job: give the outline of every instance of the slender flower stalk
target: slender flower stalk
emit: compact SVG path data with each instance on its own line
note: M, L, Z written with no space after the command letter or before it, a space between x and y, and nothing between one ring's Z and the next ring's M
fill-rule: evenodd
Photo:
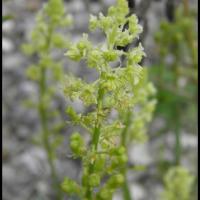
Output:
M34 140L42 147L43 147L46 153L51 175L52 186L55 190L55 199L62 200L62 191L60 190L59 183L58 175L56 169L55 163L56 155L56 148L62 143L62 138L60 132L64 126L63 120L61 118L61 122L57 123L53 122L61 117L55 115L57 111L51 105L53 100L56 95L55 85L61 78L63 73L62 70L62 64L58 62L53 58L51 56L53 49L61 49L65 47L69 42L64 38L62 34L57 31L58 29L71 24L71 17L65 15L64 5L62 0L51 0L46 3L42 9L38 14L36 18L36 24L31 34L30 43L24 44L21 49L28 55L37 55L38 59L38 63L29 67L26 72L28 78L35 82L38 88L39 94L37 102L31 102L38 111L40 121L41 129L41 134L36 136L38 137Z

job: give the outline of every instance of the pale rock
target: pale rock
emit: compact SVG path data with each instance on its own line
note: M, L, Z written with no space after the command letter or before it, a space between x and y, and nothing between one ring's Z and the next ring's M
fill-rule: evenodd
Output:
M13 43L10 39L3 37L2 40L2 46L3 52L7 52L6 53L13 51L14 47Z
M7 20L9 21L5 21L2 25L2 31L6 33L10 33L8 34L12 33L14 28L15 24L13 20Z
M135 145L137 144L130 146L129 153L130 161L137 164L142 164L146 165L152 163L153 159L150 153L148 146L145 144L139 144Z
M198 142L198 140L197 135L192 134L182 133L181 136L181 142L183 146L183 147L188 148L197 148Z
M143 199L145 195L145 191L143 187L141 185L137 184L133 183L135 184L130 184L130 189L131 193L135 200L142 200Z

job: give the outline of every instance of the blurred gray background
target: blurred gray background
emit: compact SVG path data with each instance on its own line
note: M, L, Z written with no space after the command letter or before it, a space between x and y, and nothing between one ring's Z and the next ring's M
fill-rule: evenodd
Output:
M26 42L35 22L35 15L42 6L45 1L39 0L3 0L3 15L11 14L13 18L7 21L2 24L3 32L2 42L3 44L3 134L3 153L2 157L3 161L3 200L40 200L51 199L51 190L49 184L49 170L46 159L46 155L43 149L37 146L32 143L32 136L37 133L39 126L37 111L27 109L23 104L23 101L28 98L34 98L37 92L37 88L35 84L27 79L25 75L25 70L29 64L35 62L34 58L27 57L20 51L20 45ZM170 132L160 137L152 140L144 145L133 146L130 150L130 160L137 163L149 166L147 173L138 172L136 176L134 173L130 173L131 188L136 200L159 200L158 195L162 188L156 178L154 165L159 158L159 150L160 144L166 144L169 148L163 152L166 158L170 160L173 156L171 150L173 143L173 136ZM154 50L155 44L153 38L153 34L158 30L160 21L165 18L165 0L135 0L136 6L135 12L141 20L140 23L145 26L144 33L142 36L142 41L147 55L144 64L149 66L156 62L157 56ZM99 1L91 0L69 0L64 2L68 11L74 18L75 23L66 35L71 36L74 41L81 37L82 32L87 32L89 13L105 12L109 6L115 3L115 0L103 0ZM68 149L66 140L58 151L58 159L56 164L61 181L65 175L75 179L79 177L79 163L66 158L66 154ZM197 160L197 134L191 134L183 131L181 141L185 152L185 156L182 162L186 166L192 171L196 172ZM79 67L79 64L71 62L65 59L65 70L70 71L78 75L87 77L92 80L96 77L94 71L86 69L86 67ZM54 105L60 109L63 114L63 119L66 119L64 111L68 103L60 91L60 98ZM164 121L158 118L153 120L150 131L155 131L163 126ZM63 134L68 138L72 128L66 128ZM197 6L197 0L190 0L191 6ZM102 37L97 35L95 41L101 41ZM121 199L120 194L116 194L115 200ZM58 55L62 58L65 50ZM81 110L81 105L77 104L76 107Z

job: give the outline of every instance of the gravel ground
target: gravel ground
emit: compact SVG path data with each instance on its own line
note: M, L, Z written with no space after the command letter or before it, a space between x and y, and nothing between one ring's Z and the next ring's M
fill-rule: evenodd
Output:
M32 138L37 132L39 128L39 123L36 111L27 109L23 104L23 101L28 98L34 98L37 93L37 87L25 77L25 69L33 60L23 55L20 50L20 46L27 38L34 24L34 18L36 13L41 7L44 1L38 0L8 0L3 2L3 14L12 14L14 18L3 23L3 36L2 40L3 46L3 118L3 164L2 168L3 174L3 200L39 200L52 199L49 184L49 168L44 150L36 146L32 142ZM164 156L169 160L173 158L172 152L173 138L173 133L170 132L144 145L137 145L130 149L130 158L132 162L153 166L159 159L158 150L163 142L170 147L164 152ZM88 18L89 16L88 9L94 14L105 9L116 1L112 0L104 0L102 5L95 1L90 4L90 8L87 8L85 1L77 0L72 1L65 1L68 11L74 16L75 26L70 31L73 37L72 40L75 40L81 36L81 33L87 31ZM162 188L160 184L154 177L155 171L155 167L150 167L147 177L144 181L136 181L143 175L139 174L130 173L131 189L134 195L134 200L153 200L158 199L158 195ZM154 44L152 34L157 30L159 21L163 17L164 1L154 1L147 12L148 24L148 35L145 39L144 44L146 53L148 56L145 62L148 66L156 60L156 56L153 50ZM197 157L197 135L187 133L183 130L181 141L184 149L185 154L182 163L196 173ZM59 156L56 165L61 181L64 176L69 176L72 178L77 178L79 174L79 163L69 160L62 156ZM96 75L94 72L83 67L80 69L77 64L67 61L65 66L66 70L88 78L89 79L94 79ZM154 131L165 122L160 119L155 119L153 125ZM62 97L59 103L64 110L67 103ZM71 129L69 128L63 132L67 139ZM120 193L116 193L115 200L120 200ZM74 104L78 109L82 109L78 102ZM67 151L66 143L63 143L64 151ZM95 41L101 41L101 37L96 37ZM61 147L61 153L65 153Z

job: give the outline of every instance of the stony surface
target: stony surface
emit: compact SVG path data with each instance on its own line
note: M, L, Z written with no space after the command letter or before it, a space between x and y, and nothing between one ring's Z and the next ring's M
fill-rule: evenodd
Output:
M3 3L3 14L11 14L15 17L11 20L3 23L3 36L2 40L3 46L3 133L3 165L2 169L3 173L3 200L40 200L50 199L51 190L49 184L49 169L45 152L39 147L35 146L32 142L32 138L37 132L39 128L39 123L36 111L27 109L22 102L27 98L36 98L37 88L33 83L27 80L24 73L26 68L32 61L21 53L20 46L27 38L34 24L34 16L44 2L40 0L32 0L28 1L24 0L8 0ZM159 160L159 149L162 144L170 146L164 154L165 159L171 160L173 156L171 150L174 140L173 133L166 133L165 135L156 139L144 145L140 145L130 148L130 155L131 161L138 164L151 165ZM90 12L95 14L100 11L105 11L105 9L115 1L113 0L103 0L101 4L97 2L91 2L87 7L86 1L78 0L66 1L66 6L68 10L74 17L75 25L71 31L74 40L80 37L82 32L87 32L88 17ZM145 184L138 182L138 176L135 176L134 172L130 172L131 190L134 196L134 200L155 200L162 189L161 184L152 178L155 172L154 166L149 172L145 179ZM146 60L147 65L151 64L156 58L153 51L154 45L152 34L157 30L159 21L163 16L163 5L162 1L154 1L147 12L149 28L147 36L145 40L145 49L148 56ZM184 148L185 155L182 161L185 166L196 172L197 153L197 136L194 134L190 134L183 131L181 142ZM57 167L61 181L64 176L69 176L76 179L79 175L79 163L66 159L67 143L66 140L60 153L63 154L58 156ZM85 77L89 80L95 79L96 74L91 70L87 70L83 65L80 71L79 65L66 60L66 70ZM159 119L153 124L154 130L163 124L163 120ZM83 109L79 102L74 102L75 106L78 110ZM60 102L64 110L67 103L63 98ZM121 200L120 193L116 193L114 200ZM67 138L71 129L70 128L64 133ZM102 37L98 37L93 40L100 41Z

